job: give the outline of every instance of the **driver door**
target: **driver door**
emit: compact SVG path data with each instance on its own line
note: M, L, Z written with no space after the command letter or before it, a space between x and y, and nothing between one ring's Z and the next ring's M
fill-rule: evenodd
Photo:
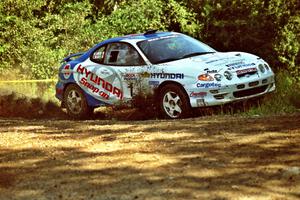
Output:
M97 70L95 71L98 77L101 77L105 82L103 85L103 91L100 95L101 101L111 104L115 104L121 100L126 102L139 93L148 90L147 85L149 77L143 75L147 72L147 65L138 52L131 44L123 42L114 42L105 45L101 47L92 54L91 60L97 64ZM109 83L112 87L106 87L106 83ZM113 92L119 90L123 93L121 95L117 92Z

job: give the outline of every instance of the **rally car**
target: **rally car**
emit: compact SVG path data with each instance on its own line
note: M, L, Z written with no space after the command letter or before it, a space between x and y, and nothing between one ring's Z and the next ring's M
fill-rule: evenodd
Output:
M64 62L59 69L59 79L56 85L56 97L60 100L70 116L74 118L85 118L90 116L95 108L100 106L122 104L129 104L136 95L145 94L152 94L163 117L176 119L188 116L192 108L220 105L232 102L260 96L275 90L274 74L268 64L260 57L245 52L219 52L205 44L193 38L183 34L174 32L165 32L149 31L143 34L135 34L106 40L94 46L86 52L74 54L64 58Z

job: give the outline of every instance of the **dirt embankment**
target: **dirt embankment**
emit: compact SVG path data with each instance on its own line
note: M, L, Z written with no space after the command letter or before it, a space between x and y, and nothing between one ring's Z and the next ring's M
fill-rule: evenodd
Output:
M211 117L204 117L180 120L157 120L122 122L114 120L74 121L64 120L28 120L0 119L0 199L29 199L106 199L124 200L131 199L215 199L300 199L300 115L287 115L285 116L257 117L250 118L225 116Z

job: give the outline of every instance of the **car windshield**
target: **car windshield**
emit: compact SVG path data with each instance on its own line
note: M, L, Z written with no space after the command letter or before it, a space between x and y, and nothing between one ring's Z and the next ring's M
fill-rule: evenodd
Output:
M173 61L185 58L216 52L214 49L203 43L195 39L184 35L177 34L168 36L151 39L142 41L137 43L137 44L152 64L156 64Z

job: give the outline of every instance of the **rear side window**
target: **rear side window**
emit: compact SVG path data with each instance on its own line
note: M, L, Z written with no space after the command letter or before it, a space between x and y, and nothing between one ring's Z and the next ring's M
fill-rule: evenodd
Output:
M103 46L101 47L94 52L91 57L91 60L97 63L102 63L104 58L106 46Z

